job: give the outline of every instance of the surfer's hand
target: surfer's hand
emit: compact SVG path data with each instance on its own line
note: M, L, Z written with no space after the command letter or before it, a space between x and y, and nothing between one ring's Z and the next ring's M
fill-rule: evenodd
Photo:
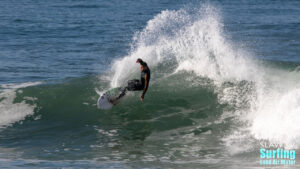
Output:
M142 102L143 100L144 102L144 94L142 94L140 98Z

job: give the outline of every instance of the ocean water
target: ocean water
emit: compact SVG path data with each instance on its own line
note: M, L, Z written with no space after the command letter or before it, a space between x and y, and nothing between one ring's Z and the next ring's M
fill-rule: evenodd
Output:
M119 0L110 1L58 0L45 1L27 0L0 0L0 168L181 168L261 168L270 167L283 168L299 168L298 159L300 147L300 27L300 1L294 0L285 1L279 0L252 1L224 0L199 1L193 0L151 0L147 1ZM97 109L96 103L99 96L109 88L126 85L126 81L139 76L139 68L135 61L139 57L147 62L152 72L150 85L144 103L139 100L140 92L130 93L113 109L105 111ZM260 148L264 145L278 145L282 148L296 150L296 165L260 166Z

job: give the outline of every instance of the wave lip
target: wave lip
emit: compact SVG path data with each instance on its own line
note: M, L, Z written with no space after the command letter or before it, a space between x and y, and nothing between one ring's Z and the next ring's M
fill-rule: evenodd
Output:
M202 5L199 10L187 8L176 10L167 10L163 11L152 19L147 22L147 26L140 32L136 33L133 39L132 48L131 52L123 58L115 61L112 66L113 77L111 81L111 87L121 86L127 79L131 78L133 74L137 72L137 67L134 63L137 58L141 58L147 62L151 69L160 66L169 69L168 71L174 73L182 71L194 72L198 76L207 77L217 82L222 82L228 80L256 80L258 70L252 60L248 58L248 54L234 47L230 41L226 39L226 35L223 30L223 25L219 10L211 5Z

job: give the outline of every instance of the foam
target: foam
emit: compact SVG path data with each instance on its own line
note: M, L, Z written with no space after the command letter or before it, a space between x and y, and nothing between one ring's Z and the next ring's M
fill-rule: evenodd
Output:
M29 83L15 84L5 84L1 85L2 90L0 92L0 99L1 97L0 106L0 117L1 115L0 122L0 128L2 128L10 125L14 123L26 119L24 118L28 116L34 114L34 110L36 106L37 105L30 105L25 102L25 100L19 103L14 103L14 99L16 98L17 90L17 89L31 86L41 84L41 82L27 82ZM26 98L30 100L34 100L37 98ZM21 93L21 90L17 91Z
M26 87L38 85L42 83L43 82L25 82L27 83L13 84L14 83L6 84L2 84L1 87L3 89L15 89L24 88Z
M288 148L298 148L300 143L299 141L300 137L300 100L300 86L294 83L298 82L294 79L285 79L295 84L289 87L283 82L279 84L273 86L257 100L256 109L252 110L250 113L249 119L252 121L250 128L251 133L258 139L262 139L270 141L271 143L275 143L283 145ZM288 75L288 72L285 73Z

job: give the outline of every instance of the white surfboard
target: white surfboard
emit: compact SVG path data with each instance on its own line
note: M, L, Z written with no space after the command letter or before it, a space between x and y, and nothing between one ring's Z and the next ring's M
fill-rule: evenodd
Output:
M98 102L97 100L97 105L99 109L106 110L110 109L115 105L111 103L110 100L114 100L122 91L122 89L120 88L113 88L107 91L99 97Z

